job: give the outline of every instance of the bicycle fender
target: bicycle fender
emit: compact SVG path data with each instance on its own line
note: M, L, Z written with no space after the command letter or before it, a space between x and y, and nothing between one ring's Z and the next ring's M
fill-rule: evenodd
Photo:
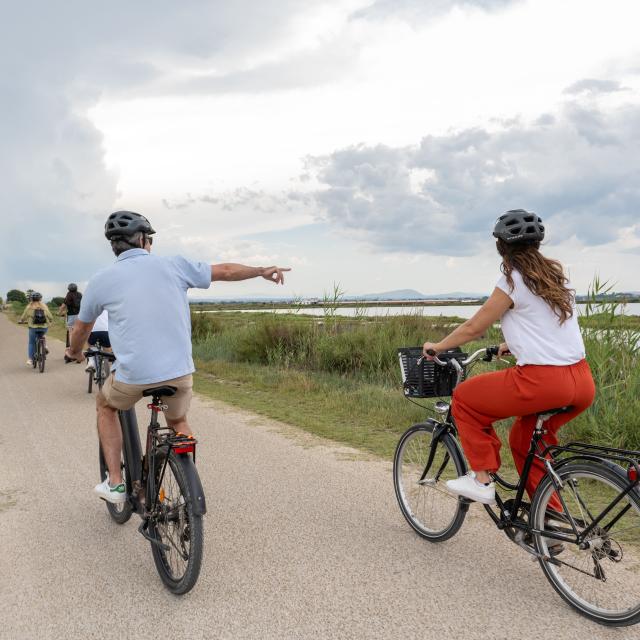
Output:
M199 516L206 514L206 503L203 488L195 465L190 455L186 453L176 455L181 462L193 501L193 514Z
M465 472L466 473L468 469L467 463L458 439L455 435L456 432L452 430L452 425L448 422L443 423L434 419L428 418L425 423L430 424L434 430L434 439L446 439L448 443L450 443L456 451L460 459Z

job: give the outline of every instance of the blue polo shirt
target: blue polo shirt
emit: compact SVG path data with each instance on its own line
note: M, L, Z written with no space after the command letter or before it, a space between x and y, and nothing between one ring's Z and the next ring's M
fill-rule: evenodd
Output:
M94 275L85 289L78 318L83 322L92 324L104 310L108 310L110 343L117 358L116 380L130 384L149 384L161 382L192 373L195 369L192 357L190 312L187 297L188 288L208 288L211 283L211 267L208 263L190 261L180 256L164 257L149 254L146 250L137 248L123 252L113 264Z

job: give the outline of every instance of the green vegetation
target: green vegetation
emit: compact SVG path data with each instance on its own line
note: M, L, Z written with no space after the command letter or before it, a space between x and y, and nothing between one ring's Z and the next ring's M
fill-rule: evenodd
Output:
M28 303L27 302L27 297L25 293L21 291L16 289L11 289L7 294L7 303L16 302L24 304Z
M195 388L209 395L301 427L309 431L386 456L392 453L399 435L412 423L422 420L428 413L403 399L396 347L421 345L426 339L436 340L447 334L460 319L416 315L379 318L338 316L329 304L322 318L293 314L257 313L223 313L193 314L194 353L199 371ZM608 285L596 279L580 317L589 361L596 381L597 395L593 406L564 429L561 437L617 446L640 448L640 398L640 318L622 318L616 313L618 301L601 301ZM491 329L482 341L464 347L468 353L481 346L500 342L502 337L498 329ZM504 436L510 422L506 421L498 427ZM487 371L487 367L479 365L470 375ZM498 362L489 367L506 366Z

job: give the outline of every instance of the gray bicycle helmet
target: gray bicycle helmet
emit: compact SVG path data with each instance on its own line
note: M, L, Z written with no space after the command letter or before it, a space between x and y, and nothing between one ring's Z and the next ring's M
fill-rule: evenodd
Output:
M493 236L502 240L508 243L523 242L539 242L544 239L545 231L541 218L532 212L528 212L522 209L517 209L508 211L497 219L493 232Z
M110 240L117 237L130 236L138 232L142 232L147 235L153 235L155 232L147 218L137 213L129 211L118 211L109 215L105 225L105 237Z
M32 301L38 301L42 300L42 294L38 292L33 292L30 297Z
M68 286L68 291L71 292L76 292L78 288L76 283L70 283Z

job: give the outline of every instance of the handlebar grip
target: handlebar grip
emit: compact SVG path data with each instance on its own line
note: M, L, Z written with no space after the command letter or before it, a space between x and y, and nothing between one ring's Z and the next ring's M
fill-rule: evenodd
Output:
M436 351L432 349L428 349L426 352L427 355L432 356L432 357L437 355Z
M499 345L492 345L494 346L487 347L487 353L492 355L493 356L497 356L499 352Z

